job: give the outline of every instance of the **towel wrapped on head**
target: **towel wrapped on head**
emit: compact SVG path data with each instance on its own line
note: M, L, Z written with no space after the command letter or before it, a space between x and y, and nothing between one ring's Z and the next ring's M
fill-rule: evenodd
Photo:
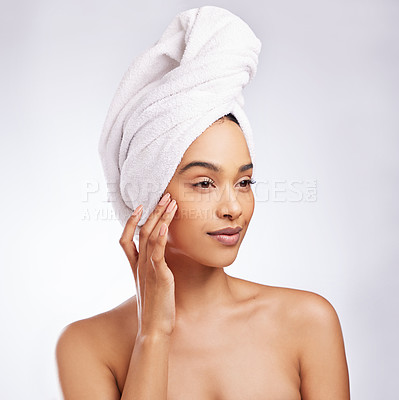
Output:
M123 227L135 208L143 203L143 212L135 232L137 236L141 227L155 208L187 149L194 140L220 117L232 113L238 121L244 134L252 161L255 167L255 154L251 127L243 109L244 103L242 90L255 75L261 46L261 42L244 21L226 9L212 6L205 6L184 11L176 15L157 42L140 56L135 59L124 75L110 106L104 125L98 148L108 187L108 197Z

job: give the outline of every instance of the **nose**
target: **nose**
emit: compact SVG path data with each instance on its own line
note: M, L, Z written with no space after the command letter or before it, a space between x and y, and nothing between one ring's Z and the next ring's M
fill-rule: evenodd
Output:
M242 208L241 204L238 200L236 193L232 190L228 188L224 190L219 201L217 205L217 216L222 219L228 217L233 220L241 216L242 212Z

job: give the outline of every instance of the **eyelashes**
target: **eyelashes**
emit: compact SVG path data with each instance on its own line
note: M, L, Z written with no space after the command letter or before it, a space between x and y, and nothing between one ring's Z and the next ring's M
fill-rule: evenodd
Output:
M251 178L252 179L248 179L240 182L247 182L247 186L249 186L255 184L256 182L255 180Z
M195 184L192 184L193 187L198 187L201 189L207 189L210 187L208 186L205 187L200 185L205 184L214 185L215 182L214 181L210 179L205 179L207 180L204 180ZM252 179L248 179L240 181L240 183L243 183L244 181L245 185L243 186L239 186L244 188L248 187L253 184L257 182L251 178Z

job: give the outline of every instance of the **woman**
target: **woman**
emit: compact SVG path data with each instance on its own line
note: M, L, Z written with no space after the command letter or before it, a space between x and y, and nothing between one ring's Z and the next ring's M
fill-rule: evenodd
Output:
M163 193L162 198L140 227L138 249L133 239L144 211L144 204L138 206L126 222L120 242L133 271L137 294L112 310L68 325L59 338L56 351L60 381L65 400L117 400L159 399L188 400L300 400L349 400L349 382L343 338L338 317L334 309L326 299L312 292L263 285L228 276L223 268L233 264L254 212L254 199L252 188L253 162L245 133L234 115L230 113L215 121L188 146ZM215 234L220 230L230 228L228 234Z

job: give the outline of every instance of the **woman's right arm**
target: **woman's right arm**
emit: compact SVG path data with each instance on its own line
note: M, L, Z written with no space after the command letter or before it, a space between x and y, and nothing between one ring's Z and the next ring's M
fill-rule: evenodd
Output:
M101 354L100 343L93 342L93 326L87 327L87 321L83 320L74 322L66 327L58 340L56 352L59 379L62 390L64 400L130 400L153 399L166 399L167 391L168 361L170 337L162 334L137 337L131 357L123 391L121 396L112 371L99 356Z
M112 371L99 356L101 352L85 330L83 321L78 321L69 325L59 338L56 349L59 377L65 400L166 400L167 396L169 346L175 323L174 278L164 259L164 253L167 240L167 229L177 209L176 205L167 209L170 199L164 205L159 204L140 230L139 247L138 253L133 240L133 236L142 211L131 216L126 225L120 241L132 268L136 284L138 329L134 348L132 353L123 391L121 397ZM159 234L162 225L164 235Z
M121 400L158 399L163 400L167 398L168 366L168 362L170 339L170 335L154 334L152 335L137 337L131 359L127 377L122 395Z

